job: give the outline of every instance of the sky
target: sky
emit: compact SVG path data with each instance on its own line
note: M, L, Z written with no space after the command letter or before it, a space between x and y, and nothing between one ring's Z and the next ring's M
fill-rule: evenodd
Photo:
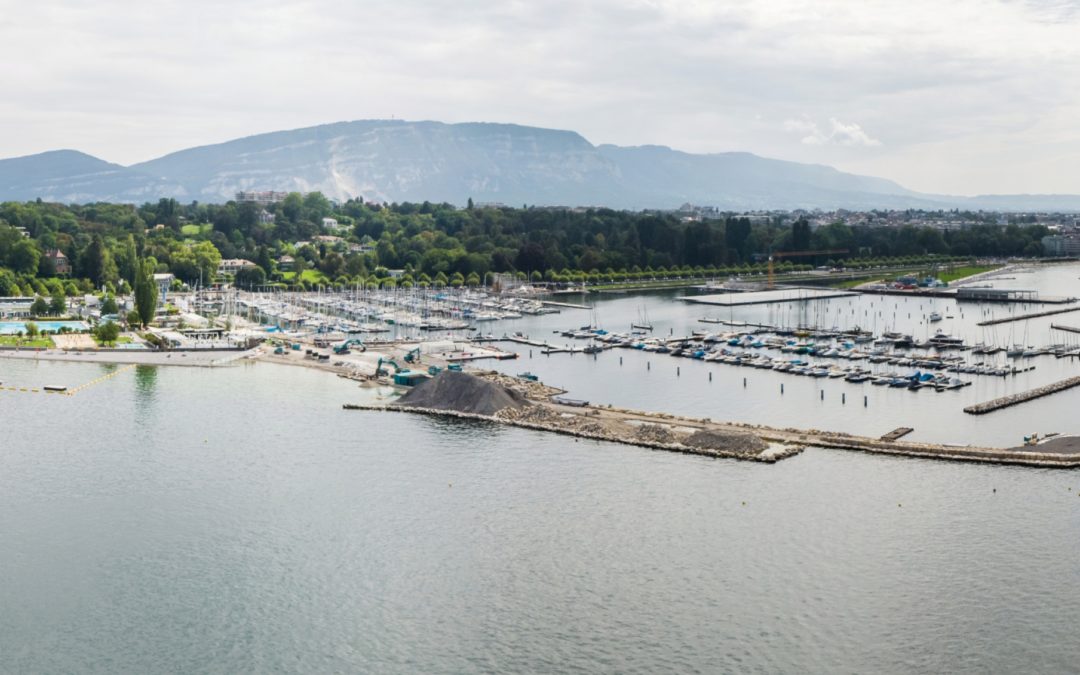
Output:
M475 0L229 0L66 0L0 0L0 158L71 147L123 165L147 160L172 151L264 132L360 118L506 122L577 131L594 144L660 144L691 152L749 151L763 156L835 166L842 170L888 178L922 192L962 195L997 193L1080 193L1080 0L714 0L568 0L479 2Z

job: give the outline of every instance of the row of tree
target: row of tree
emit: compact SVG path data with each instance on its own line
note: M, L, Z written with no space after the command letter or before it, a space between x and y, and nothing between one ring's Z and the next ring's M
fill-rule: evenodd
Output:
M182 204L170 199L139 206L117 204L65 205L36 202L0 204L0 295L53 295L39 283L58 274L52 259L44 252L58 249L71 264L72 288L63 281L66 294L101 288L125 293L133 291L147 261L156 272L171 272L184 283L213 283L222 258L244 258L257 264L240 274L238 282L253 286L277 282L385 279L393 269L406 270L414 283L442 274L449 284L458 275L464 284L496 272L548 276L550 271L590 274L679 269L732 270L760 263L775 252L829 249L849 252L798 261L818 265L850 258L922 256L1041 256L1046 227L1036 224L981 224L949 232L926 226L849 226L841 221L814 228L804 219L782 216L752 219L734 214L713 219L689 220L667 213L638 213L600 209L499 208L457 208L443 203L368 205L357 199L335 205L318 193L290 195L279 203L264 207L253 203Z

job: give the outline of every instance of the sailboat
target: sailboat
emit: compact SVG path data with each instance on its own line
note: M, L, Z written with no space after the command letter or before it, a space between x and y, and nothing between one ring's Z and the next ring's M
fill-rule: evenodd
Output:
M631 327L633 329L644 330L652 332L653 328L652 324L648 321L647 312L644 307L638 309L638 317L636 322L632 322Z

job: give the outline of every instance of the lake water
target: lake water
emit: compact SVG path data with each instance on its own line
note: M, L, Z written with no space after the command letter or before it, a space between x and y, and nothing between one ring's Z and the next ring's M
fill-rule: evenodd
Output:
M1074 627L1080 619L1080 476L1077 472L958 464L814 449L775 465L700 458L484 424L341 409L341 404L373 396L350 382L302 368L245 363L229 368L133 368L69 396L0 391L0 672L404 672L1075 672L1080 653ZM1013 431L994 414L973 425L953 410L952 393L898 392L895 399L872 399L871 412L795 398L795 376L784 398L757 393L759 370L744 391L739 368L717 365L711 390L701 372L674 377L675 360L655 354L651 372L622 349L597 358L538 356L509 366L563 380L575 394L658 409L707 410L716 417L838 421L877 429L904 415L927 434L962 436L985 423L1012 437L1034 424L1069 429L1077 400L1068 392L1029 406ZM101 365L0 360L4 386L77 385L116 371ZM597 314L604 325L648 301L650 321L679 331L704 311L658 297L603 300ZM587 312L526 320L542 326L587 324Z

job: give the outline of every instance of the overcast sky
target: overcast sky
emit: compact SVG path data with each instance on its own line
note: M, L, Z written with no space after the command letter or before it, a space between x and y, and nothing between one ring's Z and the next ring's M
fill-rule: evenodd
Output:
M230 0L136 1L98 0L0 0L0 158L70 147L125 165L180 149L262 132L344 120L386 118L509 122L579 131L592 143L661 144L693 152L748 151L770 157L828 164L840 169L890 178L916 190L957 194L1080 191L1080 0L745 0L569 0L480 2L472 0Z

